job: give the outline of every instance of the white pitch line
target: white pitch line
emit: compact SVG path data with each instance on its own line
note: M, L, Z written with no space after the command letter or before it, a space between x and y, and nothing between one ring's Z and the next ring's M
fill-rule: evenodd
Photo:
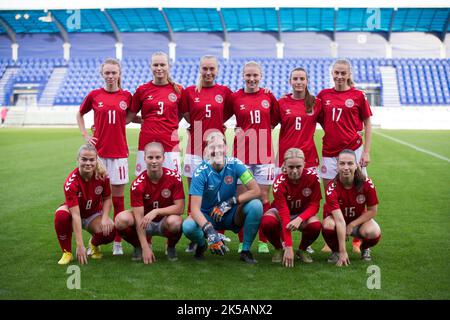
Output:
M441 155L425 149L418 147L414 145L398 139L396 138L394 138L385 134L373 131L373 133L374 133L381 136L396 142L403 145L407 146L415 150L429 155L439 159L450 163L450 159Z

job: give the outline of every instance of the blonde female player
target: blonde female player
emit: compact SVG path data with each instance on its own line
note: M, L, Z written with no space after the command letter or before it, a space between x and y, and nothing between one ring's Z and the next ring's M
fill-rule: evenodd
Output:
M76 254L79 263L83 264L87 263L87 252L84 245L82 235L82 229L87 230L92 236L89 242L89 246L92 252L91 258L98 259L102 258L99 246L103 244L107 244L113 241L115 234L114 224L109 215L111 208L111 194L110 181L105 170L97 159L97 151L91 144L85 144L79 150L77 160L78 166L68 176L64 184L65 203L56 210L54 224L58 240L63 254L58 264L64 265L70 263L73 259L71 240L72 240L72 233L75 233L77 247Z
M129 113L132 97L131 93L121 88L121 77L122 73L120 64L117 60L109 58L103 62L100 69L100 73L104 81L104 87L91 91L84 100L76 116L79 129L86 142L95 146L101 161L106 168L112 185L112 200L114 208L114 218L120 212L124 210L124 189L129 180L128 173L128 157L129 153L127 143L125 126L132 120ZM94 113L94 126L95 130L92 136L87 132L85 125L84 116L91 111L92 109ZM113 247L113 255L123 255L120 236L117 232ZM135 122L139 122L139 119L134 119Z
M261 228L266 236L275 248L276 251L272 259L273 262L280 262L287 267L294 267L294 253L291 233L294 231L302 231L302 236L299 248L296 253L297 258L306 263L312 263L313 261L306 249L317 239L320 234L321 228L321 223L316 215L319 209L321 198L322 200L319 178L315 170L305 168L305 156L302 150L295 148L290 148L285 152L282 167L282 173L275 178L273 186L274 199L271 208L264 215L261 222Z
M257 62L251 61L245 64L243 68L243 79L245 84L244 88L232 94L226 112L225 120L234 114L236 118L236 127L234 143L234 156L242 161L254 176L261 190L261 198L264 208L264 212L268 210L270 206L269 199L269 191L275 175L272 154L272 143L271 134L273 113L278 104L276 99L273 94L260 87L260 83L262 79L262 68ZM259 238L258 253L269 253L267 240L262 232L259 232ZM243 238L242 230L239 234L240 246L239 251L241 251ZM244 187L239 183L238 190L238 194L244 192Z
M232 92L227 86L221 85L216 83L216 79L219 69L218 61L216 57L211 55L205 55L200 59L198 79L196 85L187 87L183 92L181 100L181 108L184 117L190 125L188 132L188 137L187 148L184 160L184 176L187 176L188 187L190 186L192 175L196 167L203 161L203 151L206 145L205 140L208 134L215 131L221 132L224 135L224 114L225 106ZM195 252L195 243L191 242L185 252ZM188 211L190 214L190 200L188 206Z
M337 175L337 161L339 152L345 149L349 149L355 151L357 160L361 167L364 174L368 175L366 169L370 162L370 153L372 137L372 128L370 118L372 114L371 109L364 92L355 88L354 82L352 78L351 63L346 60L336 60L333 65L331 73L335 84L333 88L325 89L320 92L317 97L321 99L323 111L320 122L324 130L322 157L321 176L323 181L325 191L329 183ZM361 243L358 238L353 240L353 252L360 253ZM326 246L321 251L331 251ZM364 140L361 134L364 129Z
M171 78L169 64L169 57L163 52L154 52L151 58L151 69L153 76L152 80L138 87L134 94L130 111L132 116L136 115L140 110L142 119L141 129L139 135L138 150L136 158L136 168L135 172L136 176L146 170L146 164L144 158L144 147L151 142L159 142L163 145L165 152L163 166L170 169L180 172L180 163L178 129L179 122L182 118L181 107L181 95L183 90L181 86L175 83Z

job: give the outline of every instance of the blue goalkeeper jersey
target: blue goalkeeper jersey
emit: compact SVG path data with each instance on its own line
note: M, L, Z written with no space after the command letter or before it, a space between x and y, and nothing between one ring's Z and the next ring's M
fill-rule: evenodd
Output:
M202 196L201 212L208 215L216 205L233 197L236 196L237 184L239 178L245 186L253 177L253 176L244 164L238 159L231 157L225 157L225 167L219 172L212 168L208 162L204 161L197 167L193 174L190 189L190 195L198 196Z

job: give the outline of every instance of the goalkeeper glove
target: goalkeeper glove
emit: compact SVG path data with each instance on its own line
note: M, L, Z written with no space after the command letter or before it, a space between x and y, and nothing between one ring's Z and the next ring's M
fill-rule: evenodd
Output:
M202 228L203 231L206 236L209 248L210 248L211 252L211 253L216 254L224 255L229 250L224 244L222 241L223 237L220 237L220 236L209 221Z
M221 202L219 205L214 207L210 214L214 221L219 222L222 220L224 214L230 210L233 206L233 205L237 204L237 197L233 197L229 199L229 200Z

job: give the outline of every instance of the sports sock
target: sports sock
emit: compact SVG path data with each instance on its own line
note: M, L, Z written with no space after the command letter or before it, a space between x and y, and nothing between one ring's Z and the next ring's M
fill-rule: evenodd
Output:
M262 216L263 210L262 204L260 200L254 199L245 204L242 209L245 215L245 219L243 227L244 231L243 243L243 247L242 251L246 251L250 250L250 248L255 238L258 231Z
M305 227L302 231L302 238L299 247L299 249L305 251L307 248L309 246L317 239L320 234L320 233L322 226L320 221L316 221L311 223L305 226Z
M374 246L380 241L381 237L381 235L373 239L364 238L362 241L361 248L363 250Z
M274 216L270 215L264 215L262 218L260 228L259 230L262 231L267 238L270 243L277 249L281 249L282 248L281 237L281 227L279 221Z
M114 210L114 222L118 213L124 211L124 196L113 196L112 199ZM115 232L116 232L114 240L116 242L121 242L121 238L120 233L117 229Z
M182 227L182 231L185 236L190 240L200 246L204 246L206 242L205 239L203 231L201 229L194 220L190 219L188 219L183 221Z
M329 230L331 229L328 229L322 228L322 234L325 241L330 248L333 252L338 252L339 250L339 244L336 231L335 229Z
M72 218L70 213L64 210L58 210L55 214L54 225L58 240L62 251L67 250L65 251L71 252L72 228Z

